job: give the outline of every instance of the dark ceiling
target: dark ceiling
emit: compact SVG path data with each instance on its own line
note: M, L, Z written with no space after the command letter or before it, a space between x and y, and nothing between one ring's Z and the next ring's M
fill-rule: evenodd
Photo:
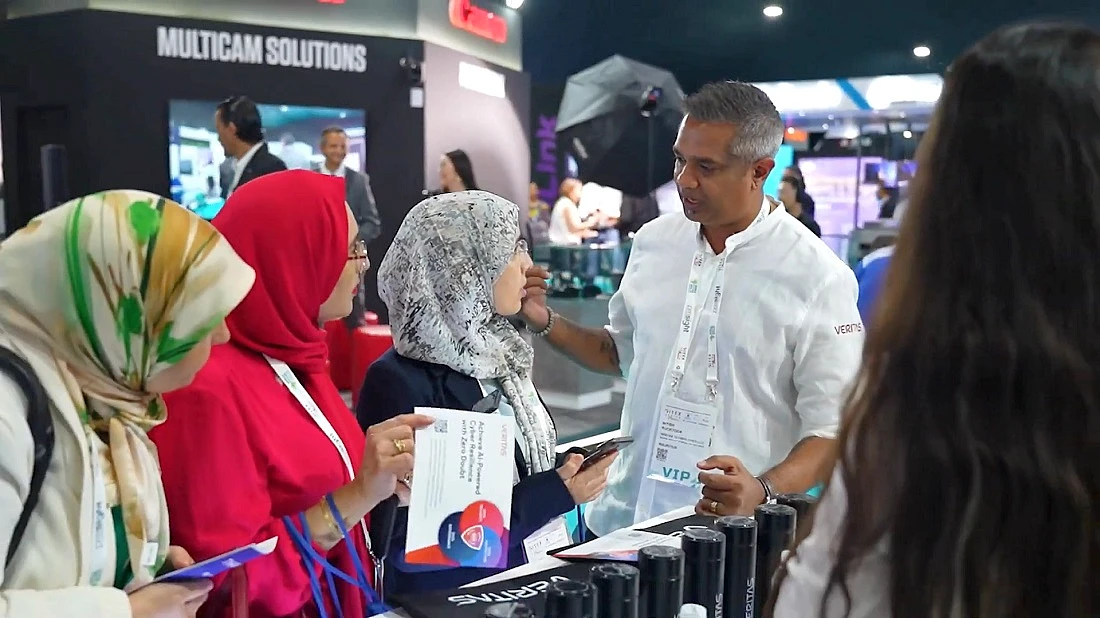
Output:
M752 81L769 81L866 76L906 73L941 72L956 54L1001 24L1036 18L1061 18L1100 24L1100 0L1057 0L1045 5L1025 0L922 0L894 5L887 0L778 0L774 2L742 0L527 0L524 7L524 67L536 83L562 82L571 75L615 53L672 70L688 93L707 81L730 78ZM786 12L774 21L761 15L766 4L780 4ZM914 45L928 44L933 54L924 61L911 55Z

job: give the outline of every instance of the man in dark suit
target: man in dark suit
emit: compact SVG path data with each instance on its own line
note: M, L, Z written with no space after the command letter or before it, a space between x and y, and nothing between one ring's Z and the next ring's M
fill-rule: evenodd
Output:
M233 96L219 103L215 112L215 125L219 140L228 156L235 160L234 175L228 184L222 184L222 196L227 198L236 188L258 177L286 169L284 162L269 151L264 139L262 121L256 104L245 96Z
M342 127L334 126L324 130L321 136L320 149L325 158L323 163L317 169L320 173L345 178L346 200L354 215L359 227L359 239L368 244L380 234L381 223L376 204L371 188L369 174L350 169L345 165L348 143L348 136ZM346 320L349 328L356 328L362 320L364 310L361 295L356 295L353 304L353 310Z

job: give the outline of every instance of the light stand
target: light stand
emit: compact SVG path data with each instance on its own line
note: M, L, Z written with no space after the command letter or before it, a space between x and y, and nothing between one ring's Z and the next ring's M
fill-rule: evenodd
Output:
M647 135L647 154L646 181L647 193L654 191L654 156L655 142L654 113L659 103L663 93L661 88L654 86L649 86L643 93L639 106L639 110L646 123Z

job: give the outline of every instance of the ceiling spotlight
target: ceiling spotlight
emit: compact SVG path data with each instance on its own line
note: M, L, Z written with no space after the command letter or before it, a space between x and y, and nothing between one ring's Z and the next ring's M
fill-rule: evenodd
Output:
M787 129L787 133L792 135L796 132L795 131L794 127L788 127Z
M506 0L506 6L511 9L516 10L520 8L523 4L525 0Z
M763 13L766 17L773 18L777 18L783 14L783 7L776 5L770 5L763 8Z
M922 45L913 48L912 52L915 57L921 58L925 58L929 56L931 52L929 47Z
M913 136L912 132L909 130L904 130L902 134L905 139L911 139Z

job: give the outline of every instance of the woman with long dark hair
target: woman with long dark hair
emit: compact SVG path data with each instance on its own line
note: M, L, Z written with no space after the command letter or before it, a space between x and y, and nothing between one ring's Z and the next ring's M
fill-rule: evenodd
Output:
M442 155L440 163L440 171L441 193L479 190L475 178L471 160L465 151L457 149Z
M1025 25L999 29L958 58L948 73L935 118L918 155L920 170L848 408L839 446L841 458L808 536L788 563L773 614L780 617L835 616L890 618L1016 617L1085 618L1100 614L1100 263L1100 32L1072 25Z

